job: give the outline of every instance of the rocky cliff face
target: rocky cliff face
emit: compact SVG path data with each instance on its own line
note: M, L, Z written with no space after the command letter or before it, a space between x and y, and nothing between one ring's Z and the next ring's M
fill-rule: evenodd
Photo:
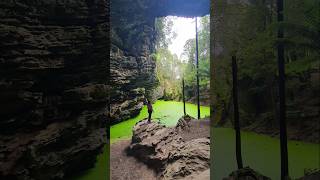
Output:
M155 29L154 27L155 17L147 14L147 8L145 4L141 5L136 3L122 2L115 1L112 5L111 23L112 25L111 38L112 42L110 55L110 69L112 86L111 99L111 116L114 121L111 122L127 119L139 113L143 105L143 101L157 84L157 80L155 74L155 59L151 56L155 51Z
M30 1L18 0L2 0L0 6L0 90L0 179L58 179L87 168L93 166L96 156L100 152L106 141L106 125L105 112L107 92L108 44L108 28L107 15L109 6L106 0L94 0L90 1L80 0L59 1L45 0Z
M155 71L156 65L154 56L156 39L155 20L158 17L171 15L193 17L191 16L201 16L209 13L209 0L160 0L144 0L140 1L128 0L111 0L111 49L110 53L111 57L110 62L111 83L112 87L111 96L111 123L115 123L129 118L138 114L143 105L143 100L146 98L154 100L162 96L157 87L158 83Z

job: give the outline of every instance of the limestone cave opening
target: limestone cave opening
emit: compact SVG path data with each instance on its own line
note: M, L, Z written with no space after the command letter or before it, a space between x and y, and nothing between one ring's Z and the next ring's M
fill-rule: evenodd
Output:
M140 154L135 150L139 143L134 140L140 136L136 129L155 127L152 132L148 130L146 138L153 134L158 134L150 138L160 137L163 141L154 144L167 144L168 146L151 145L158 148L154 153L169 152L168 148L175 138L182 135L187 145L193 139L199 138L204 141L198 141L196 146L204 146L203 167L191 172L199 172L205 169L205 175L209 175L210 138L210 128L209 117L210 113L209 104L209 81L210 77L209 59L210 20L209 16L210 0L173 0L147 1L113 0L111 4L111 25L110 80L112 84L110 98L110 147L111 179L130 179L125 172L139 179L155 179L162 175L169 178L178 172L169 170L163 171L162 164L152 165L157 167L146 169L142 166L139 170L132 160L125 155L119 153L126 149L133 156L140 160L146 165L151 162L150 156L144 153L149 151L142 148ZM196 34L195 17L198 17L199 57L199 67L201 103L201 117L196 120L197 114L196 95ZM172 127L177 126L182 127L185 121L193 123L192 129L185 134L178 135L177 131L170 133L162 133L173 130ZM148 99L152 102L153 109L151 121L147 121L149 108L145 105ZM185 86L186 114L183 110L182 78L185 80ZM173 172L165 175L164 172ZM119 159L125 160L121 163Z

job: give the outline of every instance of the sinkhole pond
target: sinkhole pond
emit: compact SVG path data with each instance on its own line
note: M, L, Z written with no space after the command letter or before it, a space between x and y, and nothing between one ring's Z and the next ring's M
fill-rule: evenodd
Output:
M251 132L242 131L241 135L242 141L242 154L244 166L249 166L264 175L269 177L274 180L280 179L280 154L279 139ZM237 168L235 154L235 137L234 130L230 128L212 128L211 135L213 143L211 152L213 173L211 176L215 179L219 180L225 177ZM315 169L320 167L320 144L307 143L299 141L288 141L289 165L289 173L292 178L297 178L303 176L305 169ZM182 115L183 117L183 102L167 101L158 100L153 106L154 110L152 117L154 121L159 121L167 126L174 126ZM132 118L110 127L111 144L124 139L130 139L132 134L132 128L136 122L148 117L147 108L144 106L138 116ZM108 170L109 164L109 148L105 148L105 150L102 154L98 156L96 166L80 175L74 180L105 179L109 174ZM187 114L196 117L197 115L197 105L187 103L186 108ZM201 117L210 116L210 111L209 107L201 106Z
M159 121L164 124L168 126L174 126L177 122L179 118L183 116L183 102L167 101L157 100L153 106L154 111L152 117L155 121ZM110 150L109 146L106 146L102 154L97 157L97 161L95 167L84 172L70 179L71 180L90 180L95 179L99 180L108 179L109 175L109 158ZM133 118L127 120L115 125L111 126L110 131L110 135L111 137L110 142L112 143L120 140L125 139L131 138L132 133L132 129L136 122L148 117L147 109L145 105L139 114L139 115ZM193 104L186 103L186 113L194 117L198 116L197 115L197 106ZM209 116L210 111L209 107L201 106L201 117Z
M278 138L273 138L268 136L255 133L242 131L241 133L242 155L244 167L248 166L262 174L269 177L273 180L277 180L280 179L280 143ZM233 129L229 128L213 128L211 135L213 142L211 153L213 153L212 167L214 173L210 175L215 179L221 180L223 177L227 177L231 172L237 169L235 150L235 133ZM304 169L317 169L320 165L320 145L316 144L289 140L288 145L289 175L294 179L304 176Z
M163 124L167 126L175 126L178 121L183 115L183 102L170 101L158 100L153 104L153 108L152 119L155 121L159 121ZM148 117L147 107L144 106L138 116L135 117L117 124L110 127L110 140L111 144L122 139L127 139L131 138L132 134L132 129L136 122ZM186 103L186 113L193 117L197 117L197 106L193 104ZM210 111L209 107L201 106L200 109L201 113L201 118L208 117L210 116Z

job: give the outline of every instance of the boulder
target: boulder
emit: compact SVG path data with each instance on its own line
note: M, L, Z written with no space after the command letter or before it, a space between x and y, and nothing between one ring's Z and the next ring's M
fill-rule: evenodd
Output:
M190 175L195 177L203 171L210 168L210 138L200 138L196 139L182 143L178 148L174 149L168 158L167 164L161 176L165 179L181 179L190 176Z
M318 170L320 169L309 172L305 172L305 176L302 177L297 180L319 180L320 178L320 170Z
M143 162L151 166L158 171L162 170L163 167L167 164L168 158L171 153L177 149L182 142L182 139L173 128L167 128L163 125L153 122L148 123L147 119L139 122L134 126L133 130L132 143L129 149L130 154L134 156Z
M176 128L179 132L179 130L184 130L189 129L190 125L189 122L192 120L196 120L196 119L188 115L186 115L182 117L178 120L176 127Z
M188 176L183 179L186 180L210 180L210 169L208 169L198 174Z
M148 165L156 171L161 179L176 179L196 176L204 171L208 170L210 166L210 138L200 138L187 141L183 141L181 136L178 133L178 131L176 127L171 128L155 122L148 122L146 118L136 124L133 129L132 143L128 149L128 153Z
M260 174L252 169L248 167L245 167L245 168L234 171L229 175L230 176L222 179L224 180L271 180L271 179L267 177Z

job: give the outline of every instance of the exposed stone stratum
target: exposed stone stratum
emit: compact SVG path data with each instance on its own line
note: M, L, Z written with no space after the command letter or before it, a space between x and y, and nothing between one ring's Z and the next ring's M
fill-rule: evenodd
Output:
M210 166L210 138L199 138L188 141L184 141L176 128L170 128L155 122L148 123L147 119L139 122L134 126L133 130L132 143L128 150L129 154L153 168L159 174L159 178L164 179L180 179L194 177L200 174L203 176L209 176L206 172Z
M40 180L59 179L93 166L98 153L100 153L106 142L106 119L105 112L107 101L107 87L109 52L108 45L109 39L108 32L109 24L108 19L109 5L107 0L70 0L66 1L58 0L0 0L0 126L0 179L35 179Z

